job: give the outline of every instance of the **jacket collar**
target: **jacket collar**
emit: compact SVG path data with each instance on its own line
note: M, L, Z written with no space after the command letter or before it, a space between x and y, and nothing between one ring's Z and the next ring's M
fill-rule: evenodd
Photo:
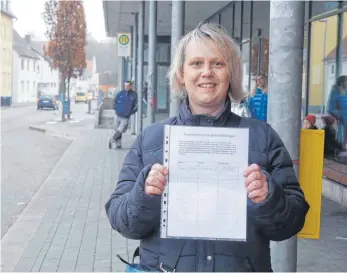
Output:
M188 97L186 97L181 106L179 113L177 117L177 123L180 125L206 126L220 126L220 127L224 126L230 117L237 117L236 115L231 112L231 108L230 99L227 97L224 107L219 114L215 116L209 115L193 115L190 110Z

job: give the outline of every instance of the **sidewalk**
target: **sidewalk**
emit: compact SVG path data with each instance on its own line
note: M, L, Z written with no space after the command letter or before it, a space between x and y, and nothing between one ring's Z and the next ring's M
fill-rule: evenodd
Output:
M2 272L20 271L71 272L89 271L98 272L124 271L124 264L115 256L118 254L129 260L139 241L125 239L110 228L109 222L105 214L104 205L116 185L119 170L127 150L108 150L107 139L112 134L112 130L98 129L86 129L80 134L76 135L73 142L55 168L13 226L4 237L2 241ZM299 240L298 261L298 271L347 271L347 209L325 199L323 204L321 240ZM124 147L130 147L134 136L125 136Z

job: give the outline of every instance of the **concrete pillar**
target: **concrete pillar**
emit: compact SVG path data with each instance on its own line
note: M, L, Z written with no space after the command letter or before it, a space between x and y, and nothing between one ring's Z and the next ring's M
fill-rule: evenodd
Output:
M138 133L141 133L143 124L142 119L142 101L143 79L143 74L144 52L144 20L145 2L141 0L138 16L138 63L137 70L138 68L137 76L137 80L138 102L138 108L137 117Z
M136 71L137 65L137 21L137 12L135 15L135 20L134 24L132 28L132 80L134 84L134 86L133 86L135 90L138 93L142 91L140 90L136 90L138 88L136 87L137 81ZM131 133L135 136L136 132L137 115L133 115L132 118L132 119Z
M298 160L300 155L299 144L300 144L301 112L302 77L303 59L304 31L304 1L271 1L270 8L270 30L269 79L268 123L274 128L281 138L289 152L292 160ZM295 236L283 242L271 242L271 252L272 264L274 272L296 272L297 266L297 237ZM295 170L298 175L298 167L296 164Z
M147 108L147 115L150 124L154 123L155 115L155 105L153 105L153 100L156 96L156 88L157 84L156 83L157 75L156 56L157 34L157 1L153 0L148 0L149 10L149 26L148 41L149 39L148 48L148 88L147 103L148 101Z
M171 34L171 63L172 61L176 47L180 39L184 34L185 16L185 1L179 0L175 0L177 1L172 1L172 18L171 29L172 27ZM170 90L170 107L169 114L171 118L171 116L175 116L179 113L180 105L181 103L180 98L175 95L174 94L173 90Z

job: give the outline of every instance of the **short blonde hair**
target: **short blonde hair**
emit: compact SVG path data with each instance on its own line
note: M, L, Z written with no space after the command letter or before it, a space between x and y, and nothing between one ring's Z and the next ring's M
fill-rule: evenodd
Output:
M198 26L183 37L181 39L178 44L170 67L168 72L168 76L171 92L174 92L181 97L186 96L186 91L183 84L181 82L181 78L185 57L185 52L188 44L192 41L200 42L205 39L209 39L214 42L221 52L227 63L230 81L229 93L232 100L238 102L245 98L246 94L243 90L242 83L242 61L240 48L236 42L230 37L222 26L210 23L201 22Z

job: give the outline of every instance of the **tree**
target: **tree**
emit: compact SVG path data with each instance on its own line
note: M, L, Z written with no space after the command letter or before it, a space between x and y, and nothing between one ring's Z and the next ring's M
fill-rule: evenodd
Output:
M49 40L49 44L47 48L45 48L45 54L50 57L52 67L58 69L60 73L61 86L63 86L62 95L63 93L63 100L65 103L66 89L66 83L67 85L68 107L68 120L70 117L70 82L72 78L76 78L82 75L86 66L86 26L83 1L77 0L72 1L70 0L45 0L43 17L46 25L46 35ZM65 120L64 110L61 118Z

